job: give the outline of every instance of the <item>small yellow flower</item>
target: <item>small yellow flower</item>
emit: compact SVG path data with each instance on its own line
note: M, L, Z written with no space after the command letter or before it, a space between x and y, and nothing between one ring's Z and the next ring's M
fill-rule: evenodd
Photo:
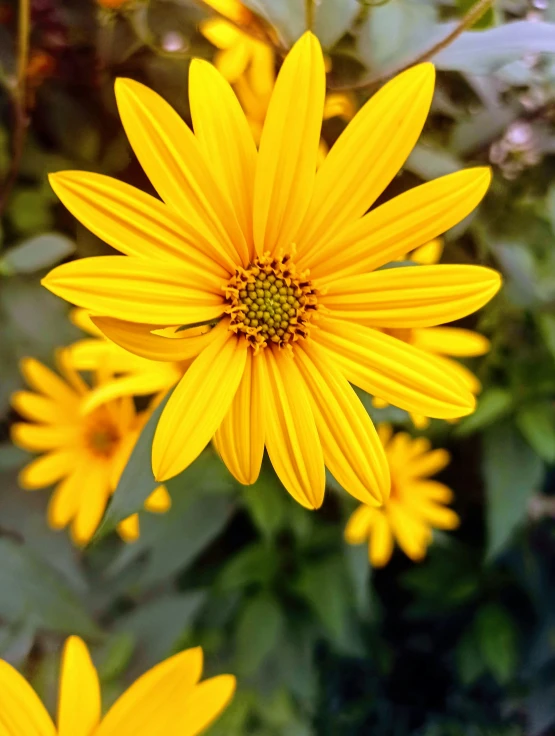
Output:
M299 503L311 509L322 505L326 466L346 490L363 502L380 503L389 495L389 473L381 442L351 383L408 411L446 419L471 414L476 402L458 372L429 354L381 330L429 327L463 317L484 305L500 288L499 274L480 266L438 265L377 270L380 266L432 239L467 215L480 202L491 180L488 168L469 169L425 184L367 212L403 164L422 130L434 91L434 68L427 63L408 70L386 85L354 117L316 172L325 94L324 58L318 40L308 32L295 44L278 74L257 151L247 120L230 86L210 63L194 60L190 69L190 102L195 135L163 99L136 81L119 79L115 86L119 109L130 142L163 201L108 177L86 172L62 172L50 178L58 197L89 228L125 255L88 258L56 267L42 282L54 293L98 316L92 319L108 338L135 354L154 360L177 362L196 356L164 408L153 443L153 469L160 482L182 472L212 439L230 471L241 483L252 484L258 476L265 447L283 484ZM188 326L210 325L210 331L198 337L186 338Z
M413 438L405 432L393 433L390 425L382 424L377 430L384 445L391 473L391 495L380 509L363 504L359 506L350 517L345 530L345 539L350 544L360 544L368 540L369 560L374 567L385 566L392 556L395 538L407 556L416 561L423 559L432 538L432 529L454 529L459 525L459 519L455 512L444 506L453 500L453 493L446 485L428 478L444 468L449 463L449 454L443 449L432 450L427 438Z
M79 637L73 636L66 641L63 653L60 676L56 727L46 709L33 689L18 671L5 661L0 660L0 733L6 736L150 736L197 736L221 714L233 696L236 683L233 675L221 675L200 682L203 665L203 653L200 647L186 650L162 662L143 675L117 700L103 718L101 712L101 696L99 678L86 646Z
M29 421L13 424L12 439L16 445L32 452L45 453L25 467L19 475L19 484L26 490L40 489L56 484L48 509L48 522L53 529L61 529L70 524L71 537L76 544L84 545L90 541L99 524L110 496L114 491L147 417L147 413L137 414L130 396L109 400L85 415L83 404L93 392L74 368L67 350L61 349L57 356L62 378L35 359L27 358L22 361L21 370L32 391L19 391L12 396L12 406ZM161 486L154 490L145 503L145 509L158 513L166 512L172 503L166 488ZM119 534L127 541L132 541L139 536L139 516L135 514L118 525ZM97 363L94 367L98 389L102 390L105 381L109 386L112 375Z
M453 357L461 358L476 357L486 354L490 348L489 340L477 332L461 328L442 326L425 328L407 328L384 330L386 333L428 352L445 365L458 372L461 380L475 396L481 392L481 385L478 379L468 368L456 361L449 359ZM443 243L441 239L437 238L418 248L408 255L404 255L398 260L410 260L421 265L434 265L440 260L443 249ZM415 427L419 429L425 429L429 424L429 418L411 411L410 415ZM388 402L378 397L374 397L373 404L376 408L383 408L387 406Z

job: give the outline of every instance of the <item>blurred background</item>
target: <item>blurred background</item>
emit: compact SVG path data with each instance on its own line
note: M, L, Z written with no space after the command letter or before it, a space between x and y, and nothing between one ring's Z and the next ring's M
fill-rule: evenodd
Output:
M46 513L49 491L21 491L16 476L31 455L10 443L10 426L21 418L9 403L13 392L23 387L19 359L30 355L53 367L55 350L85 336L68 318L68 305L41 288L40 276L62 260L112 252L62 207L47 182L47 173L72 168L105 173L152 191L130 149L117 116L113 88L116 76L132 77L156 89L189 121L187 78L189 60L197 56L214 61L234 84L256 133L264 116L266 88L253 100L244 90L253 56L263 46L270 61L269 85L286 51L306 27L304 0L245 0L244 4L182 0L31 0L0 0L0 657L21 668L50 707L55 703L60 644L72 632L86 638L101 675L107 705L139 674L177 650L200 643L205 650L207 674L232 672L240 684L232 705L208 733L212 736L409 736L506 736L555 734L555 2L547 0L318 0L311 9L313 24L328 57L328 105L323 130L323 152L331 146L357 108L393 74L420 59L432 59L438 70L437 93L421 140L381 202L420 183L471 165L491 164L495 179L480 209L444 237L442 262L491 264L503 272L506 287L483 311L459 325L482 333L492 342L488 354L465 360L482 385L476 413L454 425L436 420L419 430L402 410L374 407L370 397L362 396L373 419L428 438L451 453L451 462L437 478L452 489L460 526L454 531L436 531L424 561L413 562L398 549L384 568L371 569L366 545L348 545L344 539L344 526L356 505L330 477L323 509L310 513L293 502L267 464L254 487L237 485L210 447L186 472L168 484L173 506L165 515L142 514L140 540L127 545L106 524L87 549L77 549L66 532L49 529ZM150 482L149 437L141 438L117 490L129 508Z

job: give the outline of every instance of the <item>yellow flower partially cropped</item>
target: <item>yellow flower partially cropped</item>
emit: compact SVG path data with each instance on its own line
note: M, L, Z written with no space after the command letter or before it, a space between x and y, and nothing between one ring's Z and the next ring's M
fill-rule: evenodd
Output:
M449 454L443 449L432 450L429 441L424 437L414 438L403 432L393 434L390 426L382 423L377 430L384 445L391 473L391 495L381 508L364 505L359 506L350 517L345 530L345 540L351 544L360 544L368 541L369 560L374 567L385 566L392 556L395 540L408 557L415 561L423 559L432 538L432 529L454 529L460 524L457 514L445 506L454 499L451 489L429 477L443 469L449 462Z
M242 484L257 480L265 446L279 478L298 502L311 509L322 505L326 466L346 490L364 503L380 503L389 495L389 470L380 440L351 383L406 410L443 419L471 414L476 400L456 370L421 349L384 333L383 329L431 327L466 315L484 305L500 288L500 275L487 268L465 265L439 265L375 270L437 236L467 215L485 195L491 176L487 167L458 172L422 185L366 213L405 161L424 124L434 89L434 68L427 63L406 71L383 87L354 117L316 172L325 93L324 59L317 39L307 32L289 53L277 77L258 149L234 91L213 66L197 59L191 64L189 89L194 134L162 98L136 81L120 79L115 83L118 106L130 143L163 201L113 179L93 173L63 172L50 177L59 198L87 227L125 255L87 258L57 267L43 281L52 292L97 315L92 321L112 340L140 357L175 362L190 358L193 343L197 356L165 405L153 442L153 469L160 482L182 472L212 439L228 468ZM210 325L210 331L200 337L186 338L188 326Z
M203 665L203 653L200 647L186 650L162 662L140 677L115 703L102 718L100 685L98 675L86 646L80 638L73 636L66 641L63 653L60 675L56 726L34 690L19 672L6 662L0 659L0 735L5 736L160 736L195 736L203 732L221 713L233 697L236 683L233 675L221 675L200 682Z
M251 11L235 0L207 0L207 4L233 22L228 22L222 17L213 17L200 22L200 32L218 49L214 58L214 64L221 73L229 82L234 83L251 67L257 70L272 67L273 73L274 57L273 50L265 43L242 30L239 26L247 26L252 23L254 17Z
M25 467L19 475L19 484L26 490L40 489L56 484L48 509L48 524L56 530L70 525L71 538L78 545L86 545L95 533L110 497L115 489L147 417L147 413L137 414L131 397L125 396L104 403L88 413L84 412L84 403L94 390L85 383L73 366L67 351L62 349L57 355L61 377L35 359L27 358L22 361L21 370L32 391L18 391L12 397L13 408L28 421L15 423L12 427L12 440L18 446L31 452L44 453ZM145 509L159 513L167 511L172 503L166 488L161 486L154 490L145 503ZM135 514L118 524L119 534L127 541L134 541L139 535L139 516ZM111 374L97 365L94 385L101 390L105 381L110 382Z
M479 333L467 329L444 326L408 329L406 328L385 330L386 333L428 352L442 362L459 373L460 378L474 395L478 395L481 390L481 384L475 375L465 366L449 358L453 357L462 358L476 357L486 354L490 348L490 341ZM440 260L443 249L442 239L437 238L418 248L408 255L402 256L400 260L409 260L422 265L431 265L436 263ZM429 424L429 418L411 411L410 415L414 425L419 429L425 429ZM376 408L382 408L388 405L388 402L378 397L374 397L373 403Z

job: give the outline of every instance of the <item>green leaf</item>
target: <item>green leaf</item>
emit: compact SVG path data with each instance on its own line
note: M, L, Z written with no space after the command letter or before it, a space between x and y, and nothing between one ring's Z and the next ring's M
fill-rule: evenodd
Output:
M29 239L7 251L0 262L0 270L9 273L33 273L41 269L49 267L57 263L74 252L75 248L74 242L66 236L56 233L47 233Z
M478 399L477 407L474 413L462 420L455 430L456 436L461 437L467 436L492 424L507 415L510 411L512 407L512 397L510 393L504 389L497 387L485 389Z
M552 357L555 361L555 315L547 313L539 313L536 317L544 342Z
M51 228L53 223L53 216L51 208L51 200L43 190L35 188L20 188L12 195L7 213L15 230L23 234L47 230Z
M474 631L471 627L463 635L459 641L455 650L455 661L459 677L462 683L466 686L472 685L486 670L486 666Z
M517 636L514 621L504 608L496 604L489 604L479 609L474 624L479 648L485 664L500 685L508 683L514 676L518 661Z
M520 409L516 416L516 425L535 452L546 462L551 463L555 462L555 411L552 403L546 400L528 404Z
M220 588L224 591L240 589L250 585L261 585L268 584L274 577L278 568L278 556L275 548L262 544L253 544L241 550L226 564L219 577L218 583Z
M438 69L463 72L474 74L491 74L507 64L527 54L544 53L555 53L555 24L543 22L532 22L523 20L510 23L483 31L468 31L457 38L447 47L434 56L432 60ZM453 22L442 26L445 37L456 26Z
M287 492L269 464L264 464L260 475L256 483L250 486L245 486L242 490L242 497L251 517L263 536L269 539L273 538L282 528L285 522L288 503Z
M66 634L76 634L87 637L99 635L98 629L81 603L59 574L45 563L39 555L33 554L29 548L7 538L0 538L0 618L10 622L30 621L37 627Z
M142 509L144 502L158 484L153 476L151 456L153 439L158 422L169 397L168 395L154 411L144 428L124 470L101 524L95 535L97 539L115 528L118 523L132 514Z
M492 428L485 432L483 442L483 471L486 489L487 505L488 551L489 557L499 553L509 541L516 527L526 519L528 501L543 477L543 462L513 426L508 423Z
M206 593L202 591L196 591L177 595L171 594L159 597L140 606L130 613L118 619L116 631L132 636L140 653L141 668L146 669L158 663L172 654L179 640L193 624L206 600Z
M346 582L346 570L342 559L333 557L320 562L308 565L303 570L295 586L296 592L303 596L334 641L339 642L343 639L347 624L351 602Z
M327 0L323 2L317 0L313 0L315 13L313 30L324 48L331 48L351 27L360 10L360 3L356 0Z
M273 597L264 593L249 600L244 607L238 621L235 636L237 670L240 675L247 677L255 674L266 658L276 646L284 628L284 619L279 605Z

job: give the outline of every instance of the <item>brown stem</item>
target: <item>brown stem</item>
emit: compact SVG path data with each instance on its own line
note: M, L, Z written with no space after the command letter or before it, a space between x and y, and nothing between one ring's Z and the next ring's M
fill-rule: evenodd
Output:
M413 66L427 61L441 51L446 48L465 31L472 27L487 11L493 3L493 0L477 0L452 31L438 42L419 55L408 62L397 68L392 69L385 73L370 76L354 84L337 86L329 86L333 89L344 90L361 89L376 86L383 82L388 78L397 74Z
M305 0L305 22L307 30L312 31L314 24L314 0Z
M26 99L26 78L28 63L30 28L30 0L19 0L18 33L18 50L15 86L9 90L12 100L14 125L12 139L12 157L3 187L0 199L0 215L4 211L12 189L16 181L23 152L28 121Z

